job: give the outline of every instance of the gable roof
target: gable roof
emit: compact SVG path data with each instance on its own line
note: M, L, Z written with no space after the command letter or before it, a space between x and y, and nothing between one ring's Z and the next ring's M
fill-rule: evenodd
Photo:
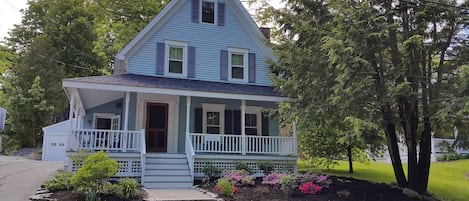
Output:
M173 0L168 3L160 13L135 37L115 56L115 67L114 74L120 74L126 70L127 66L125 61L133 55L161 26L165 24L168 19L181 7L182 7L187 0ZM274 55L271 49L266 46L265 41L265 37L259 29L257 25L239 0L226 0L225 3L238 12L234 12L251 37L259 48L263 53L265 55L271 58L274 58Z

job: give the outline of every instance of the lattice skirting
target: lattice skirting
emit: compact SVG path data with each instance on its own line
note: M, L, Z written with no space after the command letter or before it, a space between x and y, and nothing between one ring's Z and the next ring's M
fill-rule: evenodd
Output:
M141 163L140 158L121 158L113 157L114 161L115 159L119 165L120 163L120 167L116 175L118 177L140 177L141 175ZM70 160L68 164L67 170L71 172L75 172L83 165L82 161L75 163L74 163Z
M202 170L204 166L208 163L210 163L215 166L219 168L223 171L230 171L235 170L235 164L236 160L224 160L216 159L218 160L202 159L196 159L194 163L194 172L196 177L202 177L203 175ZM274 172L286 172L295 173L297 172L296 167L296 161L290 160L286 160L280 161L269 161L274 167ZM262 176L263 174L262 170L259 170L258 163L266 160L238 160L248 165L254 173L252 173L256 176Z

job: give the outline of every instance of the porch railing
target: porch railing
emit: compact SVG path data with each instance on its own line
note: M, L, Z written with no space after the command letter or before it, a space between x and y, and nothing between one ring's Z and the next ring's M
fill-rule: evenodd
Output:
M85 129L77 129L72 131L69 149L74 151L83 150L101 150L105 151L136 152L141 152L141 142L144 135L141 135L142 131L135 131L113 130L86 129Z
M242 135L228 135L212 134L190 133L189 137L195 152L220 153L236 153L267 154L290 155L296 155L296 137L267 136L246 136L243 139Z

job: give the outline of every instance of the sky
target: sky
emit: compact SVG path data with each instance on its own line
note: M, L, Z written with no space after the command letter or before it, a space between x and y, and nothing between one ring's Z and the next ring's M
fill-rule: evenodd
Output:
M0 0L0 41L4 41L4 37L8 36L8 32L12 29L14 24L18 24L21 22L22 14L19 10L24 9L27 7L27 0ZM281 5L280 0L267 0L275 7L280 7Z

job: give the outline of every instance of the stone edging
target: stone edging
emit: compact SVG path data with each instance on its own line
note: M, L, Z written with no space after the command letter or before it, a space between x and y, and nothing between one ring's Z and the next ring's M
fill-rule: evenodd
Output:
M194 189L203 193L213 198L218 201L225 201L221 198L219 198L218 194L214 193L211 192L201 188L197 185L193 186L192 189Z
M34 201L57 201L57 199L51 198L53 194L53 193L48 191L48 190L43 189L38 189L34 195L29 197L29 200Z

